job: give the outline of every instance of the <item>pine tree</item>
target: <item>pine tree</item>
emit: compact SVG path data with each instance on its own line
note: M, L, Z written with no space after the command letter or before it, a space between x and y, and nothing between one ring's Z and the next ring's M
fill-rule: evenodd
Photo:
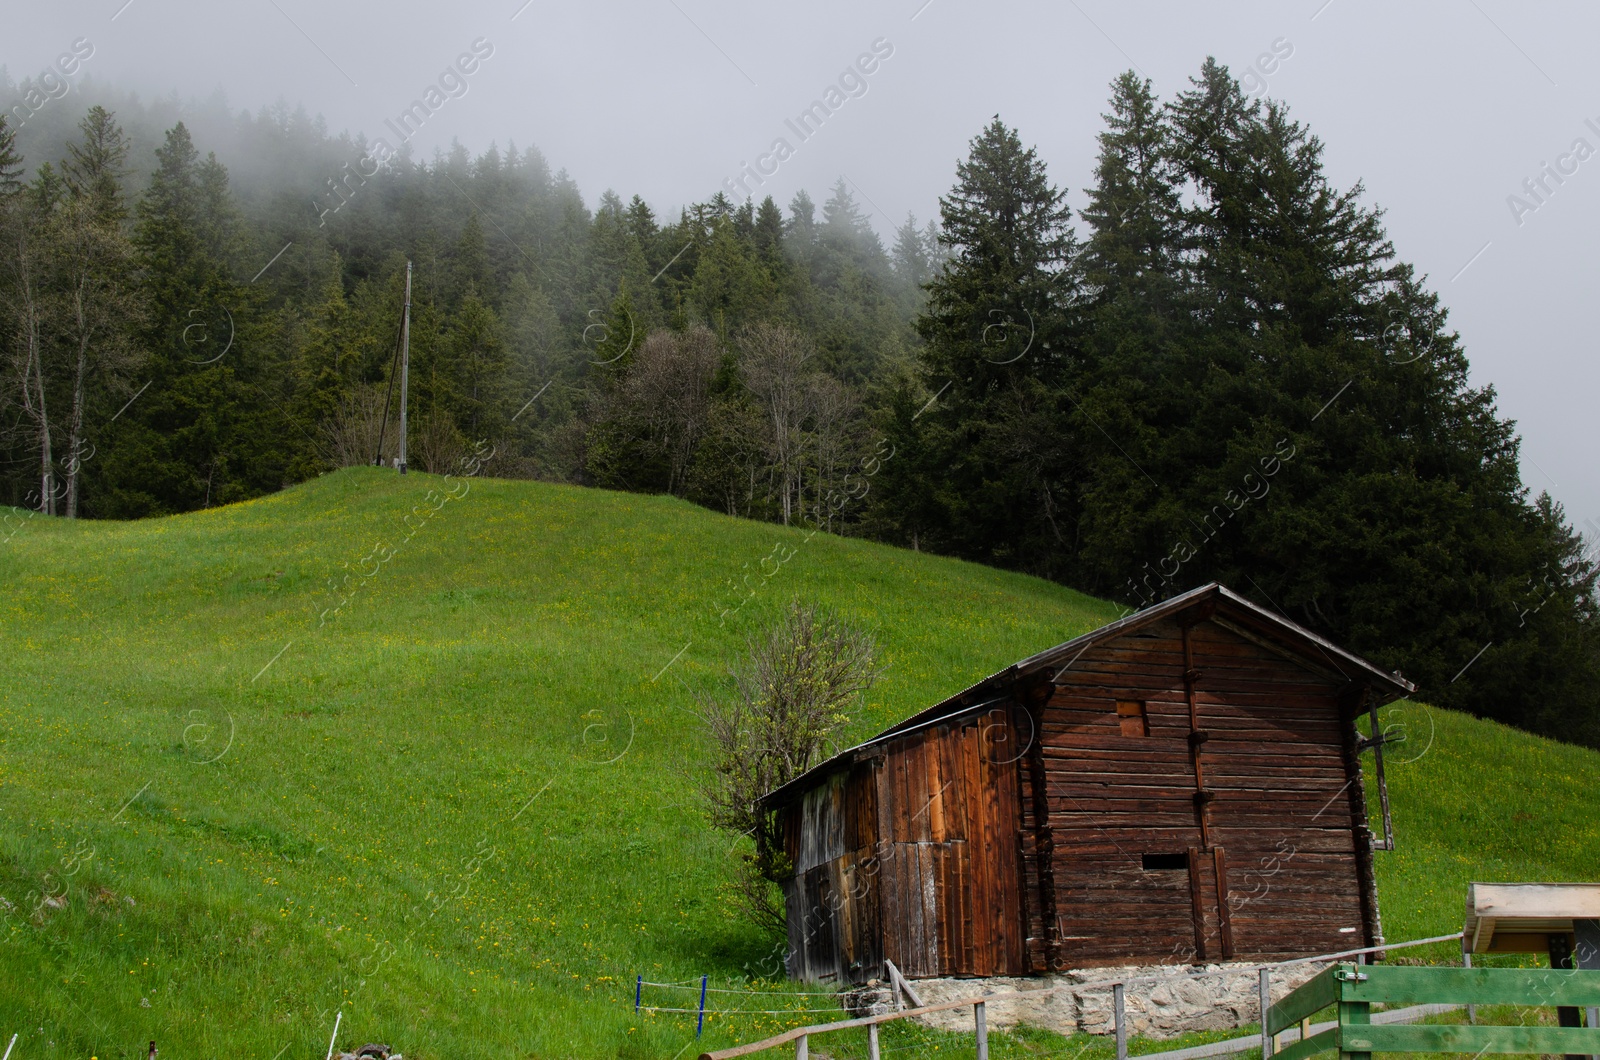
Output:
M446 306L458 306L465 297L469 289L480 293L495 289L487 249L485 235L477 212L475 209L468 217L450 255L445 302Z
M913 213L908 212L906 220L896 231L892 259L896 273L907 285L918 290L932 275L932 263L923 239L923 234Z
M1098 137L1100 149L1088 206L1081 214L1093 232L1085 247L1085 280L1099 302L1130 296L1148 299L1158 308L1171 308L1173 289L1181 264L1181 172L1171 155L1174 135L1165 112L1147 80L1140 80L1129 70L1113 81L1110 113L1103 116L1107 127Z
M595 314L596 318L587 323L584 337L592 353L587 363L588 374L599 381L602 388L609 389L630 370L636 352L645 336L629 292L624 285L610 305L608 313L602 318Z
M725 335L739 321L753 322L763 318L775 309L776 288L770 272L757 257L750 242L741 238L732 222L720 219L714 225L710 243L700 255L690 287L690 297L701 318L715 331Z
M1073 433L1083 451L1080 586L1101 592L1122 580L1125 598L1136 606L1217 578L1419 682L1429 699L1563 737L1600 743L1600 627L1594 605L1595 570L1557 505L1528 495L1518 476L1516 432L1495 410L1493 390L1470 387L1465 357L1439 303L1396 258L1377 210L1362 204L1363 188L1335 189L1323 173L1320 143L1278 104L1249 102L1227 70L1209 59L1192 87L1166 109L1167 130L1141 82L1118 79L1087 218L1095 227L1085 255L1094 298L1085 343L1088 381ZM1165 156L1191 184L1193 199L1179 208Z
M1024 148L1016 132L996 119L972 140L969 158L958 165L956 186L941 202L941 242L954 254L928 286L928 304L915 324L925 343L921 356L926 389L935 397L918 419L929 419L916 436L895 437L913 456L901 467L934 466L949 469L937 495L941 516L925 532L933 548L1049 573L1059 567L1066 540L1059 527L1071 521L1068 484L1064 482L1066 434L1063 396L1072 369L1071 326L1077 296L1076 249L1063 192L1053 186L1035 150ZM915 452L918 438L933 451Z
M499 439L512 410L506 409L508 363L504 339L499 320L494 312L479 296L475 288L468 288L450 322L447 344L450 361L456 378L452 390L456 396L455 423L465 438L471 441L481 440L491 444Z
M505 298L505 327L508 349L515 380L518 385L536 390L555 377L575 367L561 364L557 359L560 322L545 292L522 272L512 274Z
M102 482L95 514L125 517L187 510L254 496L282 484L282 468L290 461L281 413L261 391L259 326L255 319L257 295L231 279L229 264L242 255L239 219L231 198L226 168L212 155L202 160L182 122L170 129L156 155L157 167L135 211L134 245L139 265L141 299L148 311L137 338L148 352L149 387L116 423L116 452L97 468Z
M344 288L338 256L321 289L319 301L305 307L304 332L305 339L300 358L299 407L305 421L315 424L327 423L349 399L358 380L358 359L351 355L356 338L353 316Z
M1066 367L1066 351L1050 348L1064 316L1076 298L1077 276L1073 266L1076 247L1064 194L1049 183L1045 168L1034 149L1024 149L1017 133L996 119L971 143L971 155L957 167L957 183L948 197L941 197L941 244L952 250L953 258L929 286L929 305L916 326L928 345L925 357L931 373L950 377L955 391L977 400L1022 371L1042 379ZM1033 354L1023 368L1015 367L1027 354ZM1030 321L1034 344L1029 347Z
M924 287L935 273L936 239L929 239L929 231L918 227L914 214L908 212L906 220L895 232L895 241L890 255L895 278L898 283L899 298L904 309L913 315L921 307L925 296Z
M54 216L60 255L59 289L63 305L63 338L70 347L70 385L64 475L65 516L75 518L79 512L84 463L97 449L87 448L87 411L100 398L130 392L130 374L139 361L133 336L142 319L142 306L134 294L133 249L121 225L127 215L120 187L121 170L128 150L122 132L106 109L95 105L80 124L82 143L69 145L70 160L62 164L70 198Z
M636 194L631 199L627 209L627 223L630 231L641 247L649 248L658 234L658 226L652 210L642 198Z
M8 128L6 116L0 114L0 206L20 193L23 187L22 175L24 168L23 159L16 149L15 142L15 131Z
M870 225L865 214L857 203L847 181L842 176L836 180L829 197L824 203L822 211L823 232L846 243L852 243L858 238L864 239L872 235Z
M816 240L817 221L815 215L815 206L809 195L802 189L793 197L789 206L790 216L786 224L784 233L795 252L803 259L809 256L809 250Z
M1193 422L1193 388L1200 382L1206 361L1189 355L1196 347L1188 298L1185 217L1179 191L1184 172L1173 152L1178 141L1168 113L1145 81L1128 71L1114 80L1087 208L1081 214L1091 227L1083 257L1088 299L1081 380L1072 403L1072 433L1077 451L1075 480L1078 496L1096 499L1082 508L1072 575L1076 583L1136 603L1149 603L1153 589L1129 590L1129 556L1160 556L1189 521L1168 492L1168 483L1182 483L1198 454L1182 429Z
M63 176L74 197L92 202L96 218L102 223L116 225L126 220L127 212L121 193L121 181L129 149L127 141L113 114L100 105L94 105L79 125L83 138L81 144L68 144L69 159L63 162Z
M588 262L588 292L584 300L589 307L608 305L624 284L632 292L648 292L651 286L645 250L635 234L634 222L618 196L608 190L590 228ZM639 327L647 329L657 322L656 306L644 295L634 307Z
M775 269L782 263L784 229L782 214L770 195L765 197L757 209L755 217L753 239L758 255L771 268Z

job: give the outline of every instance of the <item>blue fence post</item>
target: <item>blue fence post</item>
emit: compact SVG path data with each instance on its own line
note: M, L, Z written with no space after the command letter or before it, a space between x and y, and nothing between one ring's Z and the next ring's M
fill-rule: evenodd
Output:
M707 990L707 981L708 977L703 975L701 985L699 1009L697 1024L696 1038L700 1037L703 1030Z
M642 974L637 976L636 985L635 1012L637 1013L640 1009L642 1001Z

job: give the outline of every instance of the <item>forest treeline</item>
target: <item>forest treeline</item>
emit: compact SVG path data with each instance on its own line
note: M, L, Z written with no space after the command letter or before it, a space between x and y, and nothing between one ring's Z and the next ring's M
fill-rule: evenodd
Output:
M1363 189L1330 185L1319 141L1278 102L1251 99L1226 69L1208 60L1186 91L1164 101L1131 72L1113 82L1093 183L1075 210L1033 149L997 117L974 137L934 223L905 218L886 247L845 179L818 204L803 191L786 205L714 197L661 218L640 198L604 193L594 207L532 147L371 162L366 144L286 106L235 114L220 97L200 105L139 98L90 81L0 133L1 474L10 503L65 517L132 518L186 511L257 496L338 467L395 457L394 364L407 261L413 270L408 448L412 467L441 472L492 446L484 473L677 495L728 514L863 536L1037 574L1139 608L1214 578L1417 681L1427 700L1600 747L1600 631L1593 562L1557 504L1521 484L1515 426L1497 414L1493 390L1469 385L1467 359L1437 297L1396 253Z

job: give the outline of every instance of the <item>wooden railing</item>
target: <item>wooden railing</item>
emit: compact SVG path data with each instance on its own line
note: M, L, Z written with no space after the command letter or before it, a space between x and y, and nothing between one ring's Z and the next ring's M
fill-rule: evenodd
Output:
M1344 1060L1369 1060L1372 1052L1556 1054L1600 1054L1600 1027L1567 1026L1372 1025L1370 1004L1514 1005L1579 1009L1600 1005L1600 970L1341 965L1327 969L1270 1008L1262 1029L1270 1051L1272 1035L1309 1020L1313 1014L1331 1005L1337 1005L1337 1025L1270 1054L1274 1060L1300 1060L1328 1050L1338 1050Z

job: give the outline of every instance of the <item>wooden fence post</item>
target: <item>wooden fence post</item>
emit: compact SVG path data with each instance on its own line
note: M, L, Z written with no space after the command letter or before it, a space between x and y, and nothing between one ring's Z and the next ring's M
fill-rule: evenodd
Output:
M1127 1033L1125 1015L1125 984L1118 983L1113 985L1113 1005L1117 1060L1127 1060Z
M900 999L901 993L915 1007L924 1007L924 1002L911 986L891 960L885 959L884 963L890 975L891 984L894 991L897 1010L903 1009Z
M875 1023L869 1025L868 1029L869 1045L869 1060L880 1060L879 1029L879 1025Z
M1270 981L1270 970L1263 966L1258 973L1258 985L1261 1031L1261 1047L1263 1060L1268 1060L1273 1054L1273 1037L1269 1030L1269 1014L1271 1006Z
M1576 943L1575 962L1578 969L1600 969L1600 919L1585 918L1574 921ZM1587 1009L1587 1024L1590 1029L1600 1027L1600 1007L1590 1005Z
M1577 967L1574 956L1572 943L1564 933L1557 932L1547 935L1550 969L1572 970ZM1581 1027L1584 1021L1582 1011L1576 1006L1556 1006L1557 1024L1563 1027ZM1568 1060L1584 1060L1584 1054L1565 1054Z
M1468 969L1472 968L1472 956L1468 948L1469 942L1463 933L1462 944L1462 954L1463 968ZM1469 1024L1476 1024L1476 1004L1469 1004L1467 1007L1467 1016Z
M1337 1004L1341 1043L1340 1048L1340 1060L1373 1060L1371 1051L1346 1051L1344 1044L1345 1037L1353 1028L1364 1027L1370 1024L1370 1005L1366 1002L1348 1002L1340 999Z
M986 1010L984 1001L979 1001L974 1004L975 1016L976 1060L989 1060L986 1021Z
M808 1039L806 1035L801 1035L796 1040L796 1060L808 1060Z

